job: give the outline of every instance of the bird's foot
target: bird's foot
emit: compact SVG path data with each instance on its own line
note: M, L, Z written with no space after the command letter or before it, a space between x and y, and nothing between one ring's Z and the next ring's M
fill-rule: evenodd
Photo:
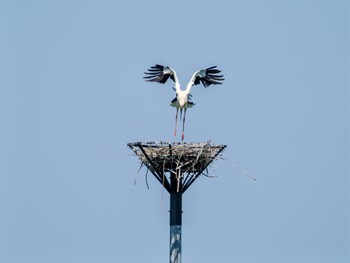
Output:
M174 137L176 137L176 133L177 133L175 129L174 133Z
M184 133L182 133L182 141L184 141Z

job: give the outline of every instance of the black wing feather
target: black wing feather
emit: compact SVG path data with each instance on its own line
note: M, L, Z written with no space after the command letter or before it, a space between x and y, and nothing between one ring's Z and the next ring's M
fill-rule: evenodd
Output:
M194 81L194 85L198 85L198 84L202 83L204 87L207 87L213 84L214 85L222 84L223 79L224 81L223 75L216 75L222 71L219 70L215 68L218 66L212 66L212 67L199 71L196 76Z
M144 73L148 76L144 76L144 78L146 81L153 82L157 82L163 84L170 78L174 81L174 76L172 72L169 67L157 64L155 66L151 66L148 70L149 71Z

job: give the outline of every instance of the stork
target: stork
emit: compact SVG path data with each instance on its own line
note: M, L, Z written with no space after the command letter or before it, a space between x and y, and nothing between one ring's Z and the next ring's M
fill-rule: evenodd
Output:
M171 101L170 106L175 107L176 109L174 136L176 137L177 130L178 114L180 108L180 121L183 120L182 137L182 142L184 139L184 132L186 112L188 108L192 107L196 104L190 100L192 95L190 93L192 86L202 83L205 88L213 84L213 85L222 84L223 79L224 81L223 75L218 75L221 71L215 68L218 66L213 66L208 68L197 71L193 74L185 89L181 89L176 72L171 68L167 66L156 64L155 66L151 66L145 74L144 79L150 82L157 82L162 84L166 83L169 78L174 81L175 85L174 90L176 93L176 97Z

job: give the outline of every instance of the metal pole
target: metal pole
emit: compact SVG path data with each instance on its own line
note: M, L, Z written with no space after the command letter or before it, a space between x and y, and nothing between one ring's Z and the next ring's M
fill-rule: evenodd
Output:
M170 193L170 263L181 263L181 237L182 215L182 193L180 192L178 193Z
M128 143L128 145L141 161L163 186L170 194L170 254L169 252L170 263L181 263L182 251L181 247L182 239L182 195L203 172L211 162L215 160L220 153L226 148L226 145L210 145L210 143L182 144L175 143L149 142L147 143L138 142L134 143ZM197 158L193 159L193 154L197 154ZM158 153L153 157L153 152ZM167 173L171 174L168 177Z
M181 238L182 216L182 194L181 189L178 193L177 190L178 180L182 180L181 177L176 178L176 174L172 172L170 179L171 184L170 201L170 258L170 263L181 263Z

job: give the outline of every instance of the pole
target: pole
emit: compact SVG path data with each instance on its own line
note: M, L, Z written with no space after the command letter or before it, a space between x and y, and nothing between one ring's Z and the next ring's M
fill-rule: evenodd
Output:
M181 263L182 253L182 202L182 195L203 172L217 157L226 147L226 145L210 145L210 143L181 143L149 142L145 143L138 142L127 144L141 161L170 194L170 254L169 252L170 263Z
M171 183L170 202L170 259L170 263L181 263L181 237L182 215L182 192L177 192L178 179L176 178L176 174L172 173L170 179ZM179 180L181 180L181 176L180 178Z

